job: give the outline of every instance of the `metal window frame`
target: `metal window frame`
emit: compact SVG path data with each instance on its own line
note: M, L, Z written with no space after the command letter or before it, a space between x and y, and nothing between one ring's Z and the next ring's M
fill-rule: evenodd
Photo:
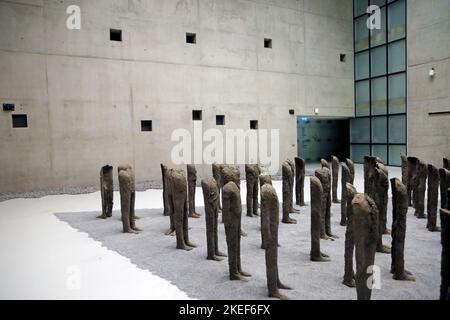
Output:
M387 147L387 152L386 156L388 165L392 165L390 161L390 146L405 146L406 152L408 151L408 98L408 90L407 79L408 73L407 46L408 23L407 16L407 1L405 0L405 33L404 37L389 41L389 7L403 0L396 0L389 2L386 0L385 4L378 7L385 8L386 12L384 21L385 25L386 38L386 42L372 47L372 38L371 31L368 29L368 48L357 51L355 37L356 33L355 24L357 19L371 16L367 13L365 13L355 16L355 0L353 0L353 36L354 58L354 95L356 98L356 84L365 81L369 81L369 115L363 116L356 116L356 111L357 105L355 100L355 119L369 118L369 130L370 134L368 143L352 143L351 128L352 124L350 124L349 140L351 145L369 145L371 155L373 155L371 146L382 145ZM391 113L390 109L389 92L389 77L400 74L405 74L405 112L401 113ZM386 114L378 115L373 114L372 80L386 77L386 92L387 110ZM396 72L389 73L389 45L401 41L405 41L405 70ZM390 137L389 133L390 121L392 116L405 116L405 143L389 143ZM386 45L386 73L382 75L372 76L372 50ZM387 139L387 143L376 143L373 141L372 124L372 119L378 117L387 117L386 135ZM369 58L369 77L356 80L356 56L363 52L368 52ZM371 0L367 0L367 7L371 5ZM355 163L361 163L357 161Z

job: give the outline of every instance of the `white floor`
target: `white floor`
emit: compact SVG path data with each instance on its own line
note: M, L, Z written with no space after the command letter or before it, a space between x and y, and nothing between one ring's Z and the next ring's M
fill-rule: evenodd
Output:
M0 203L0 284L0 299L188 299L187 295L169 282L135 266L126 258L101 246L99 242L94 241L85 234L78 232L56 218L53 213L70 212L83 212L100 210L100 193L71 196L66 195L45 197L40 199L16 199ZM137 209L162 207L162 190L149 190L137 194L136 205ZM363 191L362 167L358 165L355 185L359 191ZM390 168L390 177L400 177L400 168ZM309 202L309 178L305 182L305 195ZM277 181L273 183L281 198L281 182ZM203 203L201 188L197 192L197 204ZM119 194L115 193L115 209L119 209ZM242 198L245 203L245 182L242 186Z

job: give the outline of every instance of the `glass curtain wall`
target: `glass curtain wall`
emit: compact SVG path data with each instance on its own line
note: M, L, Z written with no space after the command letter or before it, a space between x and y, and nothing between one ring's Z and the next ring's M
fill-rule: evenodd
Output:
M406 0L354 0L354 40L355 62L355 98L356 118L351 120L350 140L351 144L351 156L354 162L363 163L364 156L368 155L379 156L387 165L400 166L400 153L406 153L407 135L406 116L407 112L406 39ZM367 24L370 17L374 18L373 12L367 13L370 5L375 5L380 8L381 28L373 28L371 31Z

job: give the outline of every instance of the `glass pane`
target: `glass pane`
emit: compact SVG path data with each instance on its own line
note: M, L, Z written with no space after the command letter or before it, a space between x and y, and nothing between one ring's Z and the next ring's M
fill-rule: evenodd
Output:
M401 154L407 154L406 150L406 146L400 146L394 145L396 146L389 146L389 165L394 166L401 166Z
M388 37L389 41L391 41L405 37L406 23L405 15L406 17L405 0L400 0L395 3L389 5L389 11L388 18L389 16L388 25Z
M368 118L361 118L357 119L352 119L351 122L351 142L354 143L370 143L370 119Z
M379 157L383 162L384 163L388 163L387 160L387 145L373 145L372 148L372 156Z
M379 78L372 80L372 114L375 115L382 115L387 114L387 82L386 77L382 77L384 78Z
M380 6L384 5L386 2L386 0L370 0L370 4Z
M369 51L357 54L356 53L355 68L356 76L356 80L364 79L369 77Z
M356 104L356 116L366 116L370 115L370 109L369 111L370 101L369 97L370 99L369 81L364 81L356 83L356 98L355 96Z
M373 143L387 143L387 117L376 117L372 118L372 139Z
M405 41L398 41L400 42L396 42L389 45L389 73L399 72L405 70L405 61L406 57L405 52Z
M400 143L398 144L406 143L406 116L402 115L397 115L399 116L391 116L389 119L389 142L392 143Z
M371 50L371 60L372 76L378 76L386 74L386 46L382 46Z
M386 43L386 9L385 7L381 9L381 29L375 29L371 30L371 47L377 46Z
M369 46L369 30L367 27L367 16L363 16L355 20L355 51L357 52L368 48Z
M389 114L406 113L406 74L397 74L399 75L389 76Z
M364 163L364 157L370 155L370 146L368 145L351 145L351 159L356 163Z
M354 11L355 17L365 13L367 9L368 5L368 0L354 0Z

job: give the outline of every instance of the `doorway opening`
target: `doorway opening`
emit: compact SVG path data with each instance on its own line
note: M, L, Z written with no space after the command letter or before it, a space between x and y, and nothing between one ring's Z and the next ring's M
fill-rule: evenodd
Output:
M305 117L298 117L297 122L298 155L304 159L308 163L317 163L323 158L329 160L331 155L334 155L342 161L350 156L350 151L349 126L350 120L346 118Z

